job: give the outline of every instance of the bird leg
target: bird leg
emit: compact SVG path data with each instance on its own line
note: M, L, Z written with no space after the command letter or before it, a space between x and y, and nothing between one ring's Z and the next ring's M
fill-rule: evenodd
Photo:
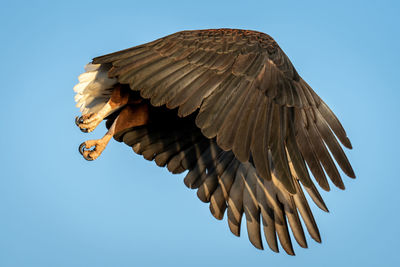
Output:
M81 131L86 133L91 132L97 127L104 118L114 111L124 106L130 102L130 98L129 89L123 88L121 84L116 84L112 92L111 96L109 100L98 112L85 114L80 117L76 117L75 121L76 125L80 128Z
M107 132L101 139L93 140L89 140L82 143L79 147L79 151L80 153L86 160L91 161L96 159L99 157L106 147L110 140L113 136L115 132L115 130L117 119L113 122L113 123L109 130Z
M87 160L91 161L97 159L106 147L111 138L117 133L125 130L131 128L144 125L148 123L150 118L149 107L148 103L141 103L134 105L129 105L125 106L112 124L110 128L103 138L96 140L89 140L82 143L79 147L79 151L83 157ZM89 149L93 147L93 149Z

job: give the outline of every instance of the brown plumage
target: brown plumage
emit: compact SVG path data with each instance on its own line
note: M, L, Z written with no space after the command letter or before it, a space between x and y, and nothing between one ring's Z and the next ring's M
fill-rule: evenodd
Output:
M229 227L233 234L239 236L243 213L245 217L249 239L256 248L263 248L261 227L269 248L278 252L278 238L284 250L289 254L294 254L288 227L301 247L307 247L306 239L300 216L313 240L320 242L320 234L303 191L305 189L317 206L328 211L308 172L308 168L321 188L329 190L328 176L336 187L344 189L344 184L335 163L349 176L354 178L355 174L338 140L347 148L351 148L351 144L340 122L328 107L299 75L285 54L271 37L263 33L253 31L226 29L179 32L149 43L93 59L92 66L106 71L111 85L107 90L125 90L129 92L124 104L110 96L106 101L119 107L92 112L104 115L96 123L105 118L111 135L118 141L126 143L137 153L174 173L188 172L183 182L190 188L196 189L199 199L210 204L210 212L218 219L222 219L226 210ZM92 98L84 96L91 94L90 90L77 89L87 102L79 102L88 111L76 122L81 129L94 129L89 121ZM92 154L81 145L81 151L87 159L95 159L102 151Z

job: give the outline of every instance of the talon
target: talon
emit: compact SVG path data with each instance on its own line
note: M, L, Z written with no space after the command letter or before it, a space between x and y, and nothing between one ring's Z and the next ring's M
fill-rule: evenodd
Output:
M84 153L86 146L84 141L81 145L80 143L79 150L80 153L83 157Z
M75 119L75 124L79 127L82 132L87 133L93 131L100 123L103 119L99 114L95 113L91 113L89 114L85 114L79 117L77 116Z
M79 128L79 121L80 117L78 116L76 116L75 119L75 123Z
M98 158L104 150L115 132L115 120L113 124L107 132L101 139L93 140L88 140L80 144L78 150L81 155L88 161L92 161ZM79 124L79 128L84 132L89 132L93 131L95 127L91 127L86 121L88 119L85 119L85 123L81 124ZM98 117L96 113L93 117ZM89 116L84 115L85 117L83 118L87 118ZM80 118L75 120L79 122ZM100 121L102 120L100 117ZM98 118L95 119L98 120Z
M95 160L96 159L100 156L102 152L105 148L110 138L106 138L106 141L104 141L104 137L103 139L95 140L89 140L80 144L79 149L78 147L79 152L86 160L91 161Z
M84 116L80 116L78 119L79 124L85 123L84 122Z
M93 161L94 159L93 157L92 159L89 153L85 154L87 155L83 155L84 159L86 159L88 161Z
M94 148L94 149L91 150L90 147L86 147L86 142L83 142L79 147L79 151L80 153L84 158L85 159L89 161L92 161L96 158L91 157L90 153L96 151L96 144Z
M80 123L81 125L84 121L83 116L76 116L75 119L75 124L79 127L81 127Z

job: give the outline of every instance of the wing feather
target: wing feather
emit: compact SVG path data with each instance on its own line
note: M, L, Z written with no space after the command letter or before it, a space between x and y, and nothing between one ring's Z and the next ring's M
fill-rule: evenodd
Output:
M111 66L108 75L123 84L129 84L132 90L136 90L155 107L174 110L176 116L172 124L152 125L115 134L115 138L128 144L138 153L175 173L189 170L183 182L190 188L197 188L198 197L205 202L210 202L210 210L214 217L221 220L226 209L228 224L233 234L240 235L241 219L245 212L247 229L251 243L258 248L263 248L260 229L262 225L267 243L272 250L278 251L278 238L286 253L294 255L289 227L300 246L307 247L300 216L312 238L320 242L319 231L302 190L306 190L315 204L323 210L328 211L327 207L309 175L308 168L323 190L330 190L327 175L338 188L345 188L336 164L350 177L356 176L341 146L352 147L343 126L329 108L299 75L286 55L272 38L265 34L252 31L222 29L218 30L188 31L180 32L143 45L93 59L93 64L107 64Z
M166 94L168 93L168 89L175 83L182 78L188 73L192 72L196 67L192 65L188 64L184 64L181 68L179 68L172 73L168 75L157 81L155 81L153 93L153 97L149 100L153 106L160 106L166 103L164 99Z
M243 199L244 181L244 177L247 171L243 164L240 164L238 169L233 183L231 188L229 192L228 207L227 212L228 224L231 231L235 236L240 236L241 221L243 213Z
M240 105L231 103L230 108L227 112L226 119L222 124L218 132L217 137L217 142L220 147L225 150L229 150L232 148L236 133L238 132L233 129L237 128L238 124L246 105L248 100L251 96L251 84L246 81L240 85L241 89L240 99L244 99Z
M219 186L217 188L212 195L210 199L210 207L209 205L210 211L215 218L219 220L222 220L225 211L227 207L222 188L223 187Z
M206 203L210 202L211 195L213 194L216 189L218 185L217 177L216 176L215 170L213 167L207 174L207 176L204 181L200 186L198 189L197 194L198 198L202 201Z
M262 105L260 105L258 109L258 113L256 119L256 124L253 133L253 137L260 137L258 138L253 138L251 144L251 150L253 158L254 163L259 174L268 180L271 180L270 163L268 152L268 146L269 134L271 126L271 112L270 112L272 104L269 100L264 98ZM257 125L264 125L264 127L260 127Z
M290 201L290 205L292 206L292 210L285 208L285 213L289 223L290 227L297 242L301 247L306 248L308 247L307 244L302 225L298 214L295 210L295 206L294 201L292 196L290 196L290 198L286 201Z
M204 70L199 68L195 68L190 71L190 72L185 74L177 80L170 86L166 89L166 92L161 103L162 104L166 104L167 108L173 109L177 106L174 105L174 99L178 94L180 92L183 90L204 73Z
M249 162L241 163L232 151L223 151L217 144L215 139L209 139L201 135L201 131L194 125L192 120L175 118L169 121L170 127L166 127L161 123L152 124L142 127L131 129L117 135L118 139L127 143L134 148L146 141L147 145L134 149L137 153L142 154L145 158L155 160L158 165L166 165L171 172L175 173L189 170L184 180L185 184L190 188L197 188L197 195L201 201L210 203L210 211L215 218L222 219L226 210L228 224L232 233L239 237L243 213L245 216L249 240L256 248L263 249L263 243L261 237L261 226L268 245L274 251L278 251L278 238L285 251L289 254L294 254L289 228L291 228L295 239L303 248L307 245L299 214L301 215L309 233L315 240L320 241L318 229L302 190L292 164L290 165L294 174L290 177L294 182L296 194L292 195L287 191L279 180L273 168L271 180L265 180L259 175L254 163ZM312 192L317 195L318 202L320 196L314 187ZM174 114L160 112L165 116L170 116ZM166 117L159 120L168 121Z
M224 172L219 176L219 183L224 195L226 201L228 203L230 190L235 178L235 174L237 169L239 166L239 162L231 155L232 156L232 160L231 161Z
M295 186L296 184L297 195L296 193L293 197L295 204L299 211L305 224L307 229L311 236L314 240L320 243L321 239L319 231L316 223L310 208L303 192L298 181L296 181Z
M329 149L341 168L349 177L355 177L355 175L350 163L343 150L324 119L320 113L321 112L315 111L316 117L316 126L324 141L327 145Z
M211 138L215 137L224 120L224 115L230 111L230 103L235 103L239 98L242 87L239 86L240 82L240 78L231 75L220 85L218 89L212 94L214 96L205 99L196 118L196 125L203 130L201 131L206 137ZM230 88L230 90L226 89Z
M251 94L249 98L245 104L244 102L244 109L242 114L242 118L243 117L248 119L238 121L238 129L235 137L233 146L232 150L240 161L244 162L249 160L250 154L250 146L253 134L254 127L255 123L255 118L254 114L259 111L253 107L258 107L262 99L260 91L259 94Z
M147 56L136 59L136 58L130 62L131 63L118 67L120 66L112 66L114 67L110 70L108 75L112 77L116 76L120 77L118 79L120 83L125 83L129 84L133 74L134 74L139 70L146 67L146 66L150 66L155 63L162 60L163 58L158 54L153 52L148 55L147 54L145 55Z
M324 169L335 185L344 190L344 186L339 173L320 135L316 128L315 123L311 121L307 130L309 137L313 142L311 144L315 152L317 157L321 163ZM310 113L313 111L307 111Z
M290 255L294 255L294 252L292 243L290 237L287 223L285 214L283 210L282 204L280 204L281 208L277 209L274 210L274 217L278 219L276 220L275 221L275 228L277 232L278 237L283 248L286 252L286 253Z
M263 249L261 238L260 223L260 213L259 202L257 192L257 175L255 169L250 166L245 180L244 187L245 185L243 200L243 204L246 217L247 228L248 236L250 241L255 247L259 249Z
M198 76L198 77L191 82L185 87L168 103L168 107L172 109L177 108L175 107L181 106L200 88L211 79L216 76L212 70L208 70L203 72Z
M321 114L327 122L332 130L333 130L335 134L344 146L350 149L352 148L350 141L347 137L346 133L343 127L337 118L334 114L325 103L321 100L321 102L319 106L318 105L318 109L321 113Z
M295 122L297 123L296 126L297 133L296 140L300 150L305 160L313 175L316 179L318 183L324 190L329 191L330 189L329 185L324 172L321 166L318 158L310 140L310 138L306 129L307 125L304 125L304 121L301 119L302 115L300 111L296 110L296 114L298 119Z
M179 107L178 114L180 117L184 117L192 113L197 109L199 108L204 98L205 99L211 93L227 78L230 73L227 72L223 75L211 75L211 76L201 87L194 91L190 98L184 103Z
M296 191L294 187L293 181L289 167L284 144L285 137L286 119L286 109L282 108L275 104L273 104L271 114L272 112L272 118L271 125L275 126L270 131L270 136L268 144L269 150L271 152L271 156L273 167L275 170L277 178L284 186L290 193L295 194Z
M171 61L170 63L165 66L155 69L155 71L145 79L140 81L137 81L137 88L142 88L141 93L142 97L147 98L152 98L155 96L156 90L161 83L163 82L170 76L174 73L188 65L188 63L184 61Z
M264 235L268 245L273 252L279 252L277 236L275 226L275 221L274 212L273 208L266 195L263 189L264 187L263 182L258 179L257 194L258 197L262 220Z

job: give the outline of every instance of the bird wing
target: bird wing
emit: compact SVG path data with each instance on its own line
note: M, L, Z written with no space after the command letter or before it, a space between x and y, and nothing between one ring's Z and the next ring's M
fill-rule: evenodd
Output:
M319 231L310 208L304 194L302 185L296 177L292 178L296 191L294 195L287 193L273 173L270 180L262 179L251 162L240 162L231 151L224 151L217 144L215 138L209 139L202 135L201 131L193 123L193 115L183 119L177 118L173 121L161 118L145 126L128 129L115 135L115 139L132 147L134 151L148 160L154 160L158 166L165 167L173 173L180 173L188 171L184 179L185 185L193 189L197 189L197 195L200 200L209 204L210 211L215 218L221 220L226 212L230 231L239 237L243 213L245 215L248 237L252 244L259 249L263 249L262 236L263 231L268 245L272 250L278 252L278 238L284 250L289 254L294 254L289 228L291 228L295 239L301 247L308 247L300 218L302 218L309 233L314 240L321 242ZM325 204L314 185L306 189L313 200L321 209L327 211Z
M333 183L340 188L345 188L331 154L346 175L355 177L353 170L338 140L346 147L351 148L351 144L340 122L328 107L298 74L288 58L275 41L269 36L259 32L240 30L221 29L217 30L185 31L176 33L143 45L93 59L94 64L112 64L108 77L116 77L120 83L129 84L132 90L137 90L155 106L165 105L170 109L178 108L178 115L182 117L188 116L198 109L196 124L206 138L213 139L220 149L231 152L244 167L248 161L254 164L257 174L267 181L272 181L272 173L282 186L291 194L297 194L297 185L293 176L294 171L304 187L311 188L313 184L307 170L307 165L323 190L329 190L329 186L325 173L329 176ZM289 162L293 165L292 172Z

